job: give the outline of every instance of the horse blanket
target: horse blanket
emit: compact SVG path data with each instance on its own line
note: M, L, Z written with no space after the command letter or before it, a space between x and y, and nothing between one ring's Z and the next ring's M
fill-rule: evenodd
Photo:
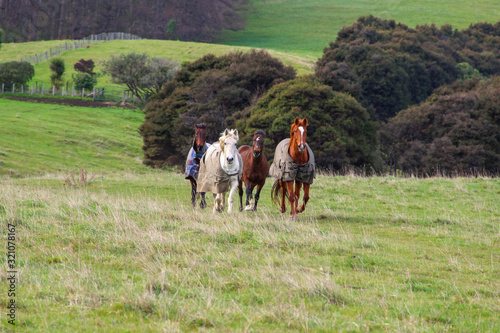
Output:
M240 154L236 153L239 163L239 171L235 174L227 174L222 168L220 164L220 154L223 154L219 144L215 143L209 148L200 161L200 168L197 186L197 192L201 192L224 193L228 191L230 184L230 177L237 174L239 179L241 178L243 170L243 162Z
M192 147L189 152L187 158L186 162L185 179L193 178L194 180L198 180L199 169L200 165L200 160L204 154L208 149L211 145L207 143L205 143L204 147L201 152L196 152L194 148Z
M298 165L289 154L289 146L290 138L281 141L276 148L273 162L270 168L269 173L270 176L286 182L292 181L296 181L308 184L312 184L315 177L316 179L315 159L312 151L307 143L306 143L309 159L305 164Z

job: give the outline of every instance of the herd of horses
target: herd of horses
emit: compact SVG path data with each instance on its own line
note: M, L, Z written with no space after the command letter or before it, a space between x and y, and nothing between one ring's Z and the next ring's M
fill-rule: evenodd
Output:
M278 203L282 213L286 212L285 198L288 198L291 208L290 217L296 220L297 214L304 211L309 198L309 189L316 174L315 170L314 155L307 143L307 119L296 118L290 129L290 137L281 141L276 148L275 155L271 167L263 153L265 136L264 131L259 130L254 133L252 146L244 145L238 148L239 135L237 129L226 129L221 135L218 141L211 145L206 142L206 124L195 124L195 135L192 146L188 154L186 164L186 179L190 179L191 187L191 204L195 208L197 197L201 196L200 207L204 209L207 205L205 197L205 192L212 192L214 197L213 213L222 212L225 208L225 196L228 191L228 212L232 212L236 190L238 188L240 203L239 211L256 211L261 191L268 176L276 178L271 190L271 198L273 202ZM302 206L298 206L300 195L302 187L304 191ZM243 188L246 194L245 208L243 208ZM257 187L254 197L252 191Z

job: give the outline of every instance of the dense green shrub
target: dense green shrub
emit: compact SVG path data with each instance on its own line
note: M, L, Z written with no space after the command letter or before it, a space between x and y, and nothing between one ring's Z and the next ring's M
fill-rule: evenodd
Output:
M81 59L76 63L74 64L74 68L78 73L73 75L73 81L76 89L80 90L84 89L88 91L92 90L97 83L97 75L94 71L95 65L94 61L91 59L87 60Z
M233 115L238 111L243 110L257 101L259 97L275 84L295 78L295 71L291 66L286 66L279 60L270 56L266 51L253 51L246 53L232 53L218 57L211 55L207 55L194 62L188 64L178 72L173 82L166 84L159 93L152 97L151 103L147 103L145 120L139 130L143 138L144 163L151 166L159 167L165 163L172 164L183 164L186 155L192 142L194 124L203 122L207 124L207 137L209 142L217 140L220 133L227 127L234 127L234 120Z
M343 166L350 165L361 167L369 165L375 166L377 148L376 125L362 106L349 94L333 91L331 87L320 83L316 77L306 76L276 85L253 106L238 115L241 119L237 121L243 144L258 129L266 130L266 156L272 160L276 145L282 140L290 137L290 127L295 117L308 118L307 141L314 153L318 166L327 169L340 170ZM250 118L243 114L250 113Z
M49 62L51 63L50 68L52 72L51 77L50 75L51 83L55 87L59 90L63 85L64 84L63 77L65 70L65 63L63 59L61 58L54 58Z
M33 77L35 73L34 68L30 63L25 62L21 62L11 61L13 62L0 63L0 85L3 84L5 89L12 89L13 84L19 87L19 86L27 84Z
M330 85L334 90L349 92L370 110L373 106L375 118L385 120L393 116L402 109L425 100L435 88L451 83L468 69L457 65L464 62L485 76L500 74L500 22L494 25L483 23L476 24L463 31L453 30L451 26L446 25L439 29L433 25L425 25L412 29L402 24L397 24L392 20L384 20L370 16L360 17L356 23L339 31L337 39L326 48L323 56L317 63L316 75L326 84Z
M493 77L485 81L475 80L457 81L453 84L439 88L426 102L402 111L380 129L381 150L393 170L398 169L408 173L429 174L445 174L482 172L498 174L500 170L500 77Z

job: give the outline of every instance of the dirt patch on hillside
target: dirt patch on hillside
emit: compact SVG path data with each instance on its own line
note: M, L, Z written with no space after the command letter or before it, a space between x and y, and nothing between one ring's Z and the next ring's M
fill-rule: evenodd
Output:
M108 107L133 108L137 108L136 106L129 104L124 105L113 102L102 102L90 100L65 99L51 98L38 97L22 96L2 96L1 98L6 98L6 99L22 101L27 102L37 103L56 104L72 106L87 107L103 108Z

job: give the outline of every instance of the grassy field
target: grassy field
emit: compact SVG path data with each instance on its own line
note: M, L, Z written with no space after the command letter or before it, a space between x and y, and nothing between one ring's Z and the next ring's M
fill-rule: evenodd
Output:
M16 311L16 327L11 326L3 314L0 327L24 332L167 331L209 330L216 331L318 331L491 332L500 330L500 206L500 180L491 178L429 179L319 175L312 187L310 204L297 221L292 221L270 203L270 179L262 192L258 213L213 214L210 210L191 209L189 184L179 172L147 169L141 163L141 141L136 129L142 121L142 113L123 109L87 109L0 100L0 213L2 241L7 248L8 223L15 225ZM7 258L4 254L0 271L0 289L6 302L9 288ZM86 185L78 181L78 170L82 166L95 177ZM76 180L67 182L73 171Z
M30 175L37 175L54 172L76 172L82 167L86 167L90 172L99 171L110 171L115 172L119 170L137 172L144 170L141 160L142 156L142 139L137 132L138 127L142 123L144 115L140 110L133 110L117 108L109 108L97 109L51 104L40 104L15 101L0 98L0 126L2 130L0 137L0 178L4 176L19 177Z
M500 330L500 212L498 204L500 185L498 179L402 179L387 177L364 178L319 176L312 187L310 204L298 221L291 221L270 204L270 182L265 186L258 213L211 214L211 210L191 210L189 202L189 185L179 173L152 171L144 174L126 173L98 176L90 185L73 188L64 186L64 175L1 180L0 217L3 221L2 241L6 242L7 222L16 225L17 313L17 331L29 332L184 331L198 329L217 331L315 331L492 332ZM0 290L6 294L8 287L5 261L0 274ZM2 326L9 327L6 316L2 316Z
M222 35L222 43L229 45L239 45L278 50L295 54L320 57L323 51L330 41L334 41L339 30L344 26L349 26L361 16L370 14L385 19L392 19L412 27L417 25L434 23L438 26L450 23L454 28L465 29L472 23L483 22L497 23L500 18L500 7L497 0L458 1L438 0L413 0L409 1L391 0L386 1L336 0L250 0L251 5L246 11L247 25L245 30L234 32L229 31Z

